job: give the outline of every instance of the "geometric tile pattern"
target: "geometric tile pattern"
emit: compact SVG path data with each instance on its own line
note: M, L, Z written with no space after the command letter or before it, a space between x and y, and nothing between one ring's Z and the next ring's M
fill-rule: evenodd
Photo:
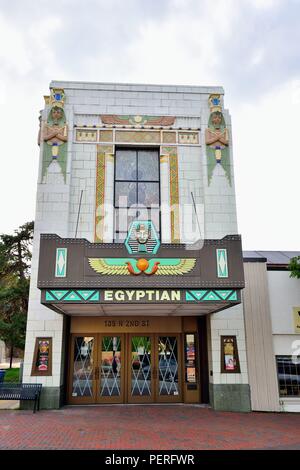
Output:
M159 144L161 140L161 136L160 131L116 131L115 134L115 141L117 142L134 143L154 143Z
M100 300L100 294L98 290L74 289L63 290L59 289L52 289L46 291L45 301L53 301L76 302L92 302Z
M104 220L105 216L104 211L105 189L105 183L106 161L106 154L113 154L113 146L107 145L97 145L97 157L96 180L96 195L95 218L95 242L103 242L104 230Z
M186 291L186 301L198 302L211 301L237 301L237 291L232 289L224 290L218 290L204 289L202 290L192 290Z
M171 243L180 243L179 214L179 187L178 168L178 164L177 147L161 147L161 155L169 155L170 179L170 197L171 219Z
M227 250L225 249L217 249L216 252L217 262L217 266L218 278L228 278L228 269L227 254Z
M45 294L45 300L49 302L58 302L56 301L81 303L98 302L101 300L100 291L97 289L48 289ZM192 302L223 301L238 301L237 290L231 289L199 289L195 290L185 290L185 301Z
M55 273L55 277L66 277L67 263L67 248L57 248L56 251L56 256Z

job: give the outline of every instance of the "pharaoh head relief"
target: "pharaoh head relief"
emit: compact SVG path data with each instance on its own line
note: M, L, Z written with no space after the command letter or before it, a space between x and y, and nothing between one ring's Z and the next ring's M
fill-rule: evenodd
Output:
M220 99L220 95L210 95L209 99L210 109L211 112L209 117L208 126L205 132L205 138L207 158L208 180L208 184L210 184L214 170L218 164L222 166L229 183L231 185L230 161L229 148L228 149L229 141L228 132L222 111Z
M46 103L51 105L47 118L47 121L42 124L39 141L43 140L43 153L42 176L42 180L45 176L49 167L53 162L57 162L65 182L66 178L67 150L68 130L64 109L64 90L60 89L51 89L51 96L47 99Z

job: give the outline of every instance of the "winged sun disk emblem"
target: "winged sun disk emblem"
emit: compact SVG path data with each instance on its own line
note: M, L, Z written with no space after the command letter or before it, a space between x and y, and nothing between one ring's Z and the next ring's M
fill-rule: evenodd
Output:
M114 258L88 258L90 267L99 274L106 275L140 275L143 273L146 275L151 275L155 274L160 275L182 275L188 273L195 267L196 259L192 258L157 258L148 260L146 259Z

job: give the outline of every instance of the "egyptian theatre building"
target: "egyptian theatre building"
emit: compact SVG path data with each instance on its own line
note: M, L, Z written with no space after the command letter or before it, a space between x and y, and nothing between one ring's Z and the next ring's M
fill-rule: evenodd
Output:
M138 85L55 81L50 84L50 95L45 97L45 106L40 115L39 145L40 149L32 271L23 375L23 381L43 383L42 408L57 408L64 404L178 403L207 404L218 410L251 411L251 397L246 342L246 313L241 300L245 283L241 239L237 227L230 116L224 105L222 87ZM257 372L268 382L267 387L278 392L274 358ZM262 328L248 321L248 335L255 336L254 328ZM273 404L266 405L265 409L277 409L278 396ZM262 340L264 344L272 341L272 330L269 337ZM252 263L259 268L263 263Z

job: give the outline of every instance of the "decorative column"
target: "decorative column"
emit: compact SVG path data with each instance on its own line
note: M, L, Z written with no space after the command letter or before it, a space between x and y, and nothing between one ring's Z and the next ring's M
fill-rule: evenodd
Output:
M160 157L160 181L161 203L161 239L162 243L171 243L171 226L170 203L170 197L169 168L169 154L164 154L161 148Z
M114 174L114 160L113 145L97 145L97 158L96 181L96 194L95 217L95 242L111 242L113 239L113 196Z
M114 160L115 156L113 152L113 146L110 152L105 152L105 195L104 199L105 215L104 227L103 236L103 241L107 243L113 242L114 232Z
M178 162L177 149L176 145L171 147L161 147L161 155L168 155L169 167L169 189L170 221L171 239L171 243L180 243L180 231L179 208L179 190L178 167Z

